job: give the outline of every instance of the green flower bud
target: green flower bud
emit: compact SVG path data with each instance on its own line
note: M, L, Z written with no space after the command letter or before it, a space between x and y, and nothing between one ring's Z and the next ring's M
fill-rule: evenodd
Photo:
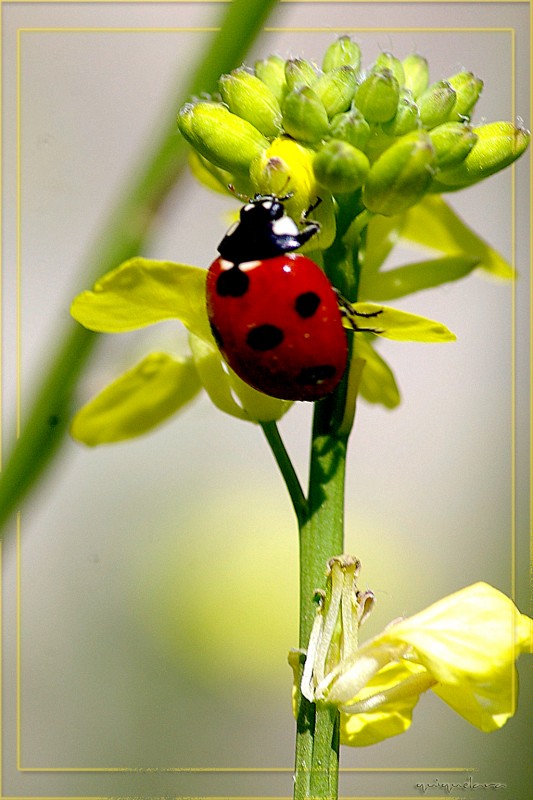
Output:
M294 138L306 142L317 142L327 134L329 126L327 113L323 103L313 90L306 86L302 86L289 92L283 103L283 125L286 132Z
M472 112L483 89L483 81L470 72L465 71L457 74L447 79L454 90L456 94L456 100L448 119L461 121L470 118Z
M310 62L304 59L298 58L288 60L285 64L285 79L289 90L302 86L311 86L317 78L318 72L315 66Z
M368 122L379 123L385 122L393 118L396 113L399 99L399 83L389 70L371 72L365 80L358 86L355 96L355 106L361 111Z
M363 189L363 202L370 211L388 216L400 213L418 202L426 192L432 180L435 163L434 150L428 135L422 131L408 134L400 138L379 157L371 167Z
M277 55L269 55L266 59L255 62L255 75L266 84L272 92L280 105L287 91L285 75L285 60Z
M358 44L352 41L349 36L344 35L339 37L336 41L329 45L325 53L322 65L323 72L328 72L340 66L352 66L356 72L359 68L361 59L361 50Z
M387 149L397 140L397 137L392 136L385 133L381 125L372 125L370 131L370 136L365 151L372 163Z
M423 57L417 54L411 54L404 59L402 63L404 71L404 87L412 92L414 98L417 99L428 88L429 82L429 69L427 60Z
M219 80L219 88L222 98L229 108L231 112L248 121L264 135L270 138L278 135L281 129L281 111L278 101L267 85L257 77L243 68L239 68L228 74L222 75Z
M432 129L429 133L436 154L437 164L440 169L446 169L457 165L464 160L474 146L478 139L477 135L472 131L472 128L460 122L447 122Z
M340 113L334 116L330 124L330 134L333 138L342 140L347 142L360 150L364 150L370 137L370 127L358 109L352 109L351 111Z
M477 135L478 139L474 146L464 160L457 166L448 170L439 172L437 182L445 187L456 189L471 185L503 169L515 161L526 150L530 140L530 132L509 122L494 122L473 129L473 133Z
M185 139L202 155L215 165L232 173L248 173L250 162L269 145L268 141L253 125L230 112L224 105L205 101L194 104L189 103L182 107L178 113L178 126Z
M334 194L338 193L353 192L363 184L370 169L369 161L365 154L346 142L338 140L331 140L320 149L314 158L313 169L317 182Z
M352 67L346 66L342 66L320 76L312 85L312 90L321 100L325 107L329 118L339 113L348 109L354 96L357 84L356 74Z
M420 125L419 109L413 99L410 91L406 90L401 90L400 96L396 113L392 119L382 125L383 130L387 135L394 136L401 136L414 130Z
M454 90L447 80L442 80L432 84L417 100L421 120L422 124L426 129L430 129L447 121L455 103L456 95Z
M378 56L372 68L372 71L378 71L389 70L394 75L400 86L404 86L405 78L404 68L402 62L391 53L383 50Z

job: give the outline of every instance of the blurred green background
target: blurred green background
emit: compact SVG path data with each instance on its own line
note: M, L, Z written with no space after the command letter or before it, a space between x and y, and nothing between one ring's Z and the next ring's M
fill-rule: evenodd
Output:
M283 485L260 430L220 414L203 397L179 417L138 441L91 451L69 441L22 514L19 554L13 524L3 551L3 791L6 796L289 796L295 727L290 714L290 674L285 655L297 642L297 529ZM378 606L367 626L369 637L398 615L409 614L474 581L485 580L517 598L522 611L528 611L528 418L529 412L528 155L515 167L449 199L469 224L518 267L519 281L512 286L476 274L454 285L397 301L399 307L442 321L459 336L455 345L421 345L384 342L381 351L394 367L404 401L395 412L359 405L347 477L348 550L363 561L361 588L373 588ZM209 37L201 28L216 24L218 6L203 2L191 4L4 5L6 197L3 366L6 451L13 437L16 396L16 45L18 32L20 67L20 216L21 404L26 409L50 342L69 321L69 300L88 283L75 269L134 164L140 147L150 141L178 76L183 84ZM467 67L486 81L475 121L528 118L527 4L282 3L247 60L248 64L272 52L318 60L338 32L353 32L368 65L383 48L402 58L414 50L429 58L432 81ZM416 796L418 782L474 780L507 784L508 789L475 795L521 800L531 798L531 662L522 659L520 711L502 731L487 736L470 727L430 693L422 698L409 733L371 748L342 752L342 767L375 769L342 776L344 795ZM209 266L235 204L185 178L167 200L143 255ZM185 337L176 325L166 323L139 333L104 338L78 390L79 404L153 348L185 349ZM304 480L311 408L300 403L284 419L280 428ZM398 247L390 266L428 255ZM17 596L20 616L17 660Z

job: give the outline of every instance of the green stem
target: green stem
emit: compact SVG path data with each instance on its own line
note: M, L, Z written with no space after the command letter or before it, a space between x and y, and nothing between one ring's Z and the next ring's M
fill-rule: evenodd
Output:
M344 553L344 507L346 455L352 417L347 411L348 373L335 392L315 405L311 447L307 517L300 525L300 649L306 649L315 616L314 591L325 587L325 571L329 558ZM314 706L300 695L298 701L295 781L294 800L322 799L333 800L338 797L339 741L339 712L333 707ZM347 237L349 215L340 214L337 238L332 246L324 255L324 263L327 274L343 295L352 300L356 299L359 274L357 242Z
M332 556L341 554L344 549L344 492L347 434L339 436L330 427L336 405L334 395L316 404L312 439L309 486L309 511L307 519L300 528L300 647L306 649L315 615L314 590L325 586L325 571L327 562ZM301 696L297 726L295 784L295 800L314 798L337 798L337 791L339 750L338 731L338 713L332 708L316 708Z
M280 435L276 422L273 421L269 422L262 422L261 425L283 477L292 502L299 525L305 520L308 508L307 501L303 492L298 478Z
M185 91L169 102L167 118L154 147L135 171L135 176L125 189L83 268L80 284L86 285L127 259L140 253L150 225L158 208L176 181L185 163L186 147L176 128L175 115L178 108L192 96L215 89L218 77L242 62L246 52L278 0L233 0L225 9L220 29L214 35L212 45ZM0 527L19 506L24 495L30 490L64 438L72 411L73 394L78 378L99 336L71 323L61 334L61 344L49 361L44 379L27 414L21 436L15 444L0 481Z

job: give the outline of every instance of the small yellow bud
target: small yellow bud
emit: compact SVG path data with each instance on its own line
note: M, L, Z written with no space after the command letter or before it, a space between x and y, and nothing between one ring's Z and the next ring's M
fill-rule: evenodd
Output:
M221 104L204 101L193 104L189 103L182 107L178 114L178 126L183 136L197 151L215 165L232 173L247 174L252 160L268 146L268 141L253 125L231 112Z
M333 138L342 140L347 142L360 150L364 150L370 137L370 127L358 109L352 109L352 110L335 115L331 121L330 126L330 133Z
M285 204L289 215L297 220L317 200L317 186L313 171L313 153L303 146L288 138L280 137L272 142L268 149L262 152L252 163L250 169L250 177L255 190L261 194L272 194L280 196L292 193L292 197L287 200Z
M473 132L472 128L460 122L447 122L432 129L429 133L436 154L437 164L440 169L446 169L457 165L464 160L474 146L478 139L477 135Z
M423 197L431 183L435 166L435 155L429 136L423 132L409 133L400 138L375 161L370 170L363 189L363 202L370 211L388 216L400 213L416 203Z
M390 136L401 136L414 130L420 126L420 119L418 107L414 101L411 92L405 90L401 90L400 96L396 113L394 117L387 122L383 123L382 128L385 133Z
M311 86L315 81L318 75L318 71L312 63L302 58L288 60L285 64L285 77L288 89L291 90L298 87L305 86Z
M466 157L458 166L438 173L437 182L447 187L456 189L471 185L503 169L512 163L527 149L530 139L530 133L523 128L514 126L511 122L495 122L472 129L478 139L474 146Z
M327 191L320 191L313 172L313 152L302 145L288 138L280 137L272 142L268 150L256 158L250 169L250 176L255 190L261 194L292 195L285 203L287 214L298 222L320 195L322 201L312 215L312 219L320 224L320 232L305 246L303 250L324 249L330 247L335 238L336 224L335 210L331 196Z
M403 86L405 81L405 74L402 62L391 53L383 50L378 56L372 68L372 71L378 71L389 70L394 76L400 86Z
M449 83L456 93L456 100L452 110L449 116L450 120L464 121L469 118L478 100L483 88L483 81L475 76L473 73L464 71L453 76L447 79Z
M340 66L320 76L312 85L312 90L320 99L326 109L329 119L336 114L347 110L354 96L357 84L357 79L356 74L353 68L349 66Z
M339 193L353 192L363 184L370 168L370 164L366 155L348 143L338 140L331 140L322 147L315 156L313 164L314 173L318 183L334 194Z
M447 121L456 101L456 94L449 82L445 80L441 80L432 84L417 100L422 125L427 129L433 128Z
M353 67L356 72L359 68L361 59L361 50L358 44L352 41L349 36L344 35L339 37L336 41L329 45L325 53L322 65L323 72L328 72L340 66L348 66Z
M427 59L415 53L408 56L403 60L402 64L404 71L404 87L412 92L414 98L417 99L428 88L429 80L429 71Z
M285 60L279 56L273 54L262 60L255 62L255 75L268 86L280 105L287 91L287 86L285 78Z
M222 75L219 80L219 88L222 98L232 113L248 121L265 136L272 137L278 135L281 129L281 111L278 101L272 92L264 82L243 68L239 68L228 74Z
M312 89L306 86L301 86L294 89L287 94L282 106L283 116L283 125L286 132L294 138L302 141L311 143L319 141L328 133L329 125L327 112L322 102Z
M390 70L374 71L358 86L355 96L355 105L362 113L367 121L371 123L382 123L392 119L395 115L397 110L399 97L399 86L398 82Z

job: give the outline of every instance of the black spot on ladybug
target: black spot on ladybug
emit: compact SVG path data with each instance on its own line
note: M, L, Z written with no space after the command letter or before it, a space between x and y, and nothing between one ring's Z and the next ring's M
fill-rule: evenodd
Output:
M314 292L311 291L300 294L296 299L295 304L295 309L299 316L303 318L309 318L313 316L319 307L321 301L319 296Z
M250 280L248 276L238 268L238 264L227 270L222 271L217 279L216 286L217 294L222 297L242 297L248 290Z
M250 330L246 338L246 342L253 350L260 351L267 351L275 348L280 345L284 338L283 330L273 325L268 324L264 324Z
M224 346L222 337L217 327L210 321L210 324L211 332L216 343L218 347L222 350Z
M297 378L297 382L302 385L317 385L332 378L336 372L336 368L332 365L327 364L308 367L302 369Z

